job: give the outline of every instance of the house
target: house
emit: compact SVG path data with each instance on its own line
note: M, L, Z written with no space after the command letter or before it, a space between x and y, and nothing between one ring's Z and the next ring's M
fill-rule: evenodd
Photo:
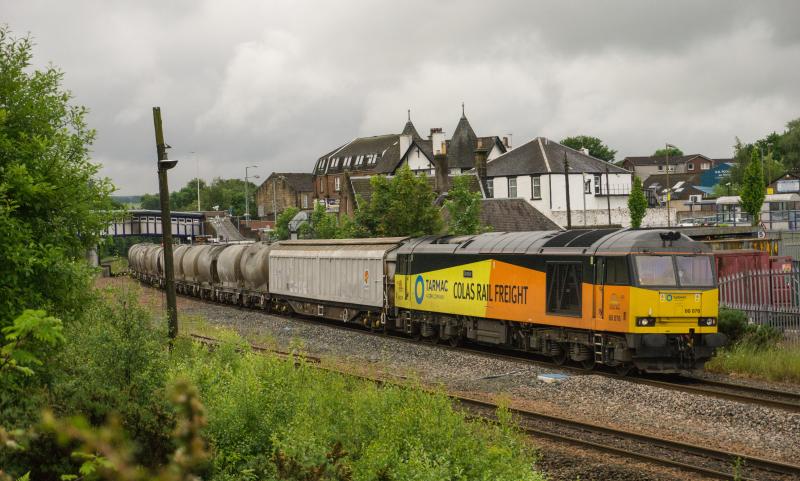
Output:
M304 210L313 209L314 191L314 184L313 173L277 173L273 172L258 188L255 195L259 218L276 219L275 212L279 213L290 207L294 207Z
M714 166L716 161L701 154L690 154L692 155L670 156L625 157L620 165L624 168L632 172L644 181L651 175L671 173L694 173L703 172L709 170ZM729 159L718 159L721 160L731 160Z
M441 128L432 128L427 139L423 139L409 118L401 133L357 138L327 153L318 159L313 170L315 198L326 203L329 212L352 214L355 207L355 193L350 187L349 178L354 177L368 177L376 175L391 175L406 164L412 171L436 178L435 189L440 192L448 191L448 175L456 175L485 164L487 160L495 158L510 149L507 136L501 140L499 136L478 137L463 112L452 137L448 140ZM479 168L480 173L486 169Z
M537 137L529 142L486 162L487 197L499 199L510 198L521 198L561 226L567 225L567 205L569 204L571 225L575 227L585 225L607 225L609 212L612 218L610 224L629 225L627 202L631 187L632 177L630 171L542 137ZM565 175L565 163L569 173Z
M772 180L768 186L768 193L800 193L800 177L795 173L787 173L777 178Z

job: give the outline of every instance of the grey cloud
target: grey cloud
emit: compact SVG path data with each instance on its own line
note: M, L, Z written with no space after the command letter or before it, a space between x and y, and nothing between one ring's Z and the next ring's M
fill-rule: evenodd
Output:
M36 39L36 65L55 64L65 71L65 84L91 112L89 122L99 131L93 157L105 166L103 171L127 194L156 190L151 106L161 105L172 157L183 160L172 173L171 184L177 188L195 175L196 158L203 178L244 176L244 166L256 163L263 177L273 170L307 171L321 154L354 137L401 130L408 107L420 132L436 126L452 133L465 100L469 118L480 135L513 133L516 145L540 134L556 138L581 133L600 136L623 155L647 154L668 140L690 151L729 156L735 135L750 140L782 127L785 122L800 115L800 30L793 24L800 15L800 2L689 1L433 2L282 1L58 2L0 0L5 22L20 36L29 30Z

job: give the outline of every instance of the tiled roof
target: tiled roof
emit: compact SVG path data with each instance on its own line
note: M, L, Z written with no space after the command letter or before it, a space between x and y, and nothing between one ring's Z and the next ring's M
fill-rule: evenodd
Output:
M292 189L298 192L314 192L314 187L313 183L314 177L312 173L277 173L273 172L262 184L262 186L267 183L272 181L273 178L282 176Z
M610 173L629 173L625 169L583 153L558 143L542 137L538 137L492 160L487 163L487 177L493 177L557 173L564 174L564 159L566 154L570 173L604 173L607 168Z
M405 125L401 135L411 135L413 139L418 140L422 140L422 138L419 134L410 119Z
M495 232L517 232L521 231L562 230L559 226L529 203L523 199L483 199L481 203L481 212L480 216L482 225L490 226Z
M667 176L667 174L654 174L647 177L643 184L644 189L648 189L657 184L662 188L666 186L667 182L667 177L669 177L669 182L674 186L676 183L681 181L692 184L700 184L700 172L696 173L672 173Z

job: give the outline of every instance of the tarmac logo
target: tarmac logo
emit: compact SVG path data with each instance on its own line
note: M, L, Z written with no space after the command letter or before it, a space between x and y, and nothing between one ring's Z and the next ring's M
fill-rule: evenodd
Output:
M425 288L425 283L423 277L420 275L418 275L415 282L414 293L417 304L421 304L424 300Z

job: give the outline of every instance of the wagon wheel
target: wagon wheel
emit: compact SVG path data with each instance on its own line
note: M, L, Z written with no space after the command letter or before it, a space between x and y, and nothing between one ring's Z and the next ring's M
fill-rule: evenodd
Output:
M615 368L616 374L622 377L628 376L632 373L634 369L634 365L631 363L619 363Z
M562 348L558 354L551 355L551 359L553 363L559 366L564 365L569 357L568 352L564 345L562 345Z

